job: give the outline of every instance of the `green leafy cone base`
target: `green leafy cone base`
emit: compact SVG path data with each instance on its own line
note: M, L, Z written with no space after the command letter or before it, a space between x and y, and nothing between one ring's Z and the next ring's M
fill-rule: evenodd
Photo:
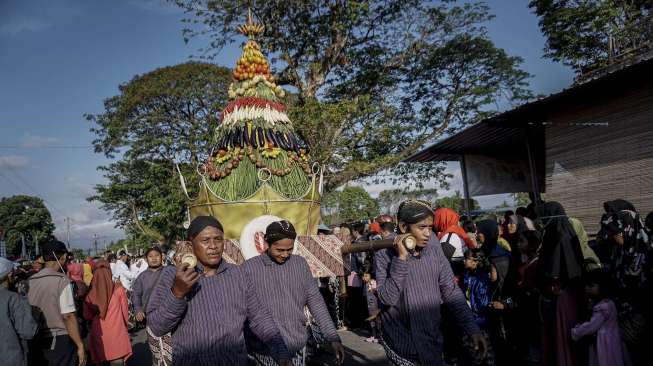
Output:
M255 194L264 182L264 181L258 178L267 179L269 176L268 184L276 191L283 196L289 199L299 199L305 196L311 185L310 177L297 162L292 161L289 157L288 152L281 150L275 158L267 158L260 155L260 159L269 170L279 170L284 169L290 166L291 170L287 175L279 176L265 172L259 173L260 169L246 156L242 159L237 167L232 169L228 176L215 180L207 179L207 183L211 191L220 198L227 201L240 201L245 200ZM224 170L228 162L216 165L219 170Z

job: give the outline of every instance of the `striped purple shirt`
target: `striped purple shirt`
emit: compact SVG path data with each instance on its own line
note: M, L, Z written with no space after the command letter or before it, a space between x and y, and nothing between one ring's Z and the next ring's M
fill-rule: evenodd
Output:
M151 298L154 290L150 291L150 290L155 284L156 279L161 275L157 274L164 269L161 266L158 270L154 270L148 269L143 272L137 277L132 286L132 300L135 312L144 311L145 301L146 303L148 292Z
M294 354L302 349L306 344L308 337L307 321L304 311L304 306L307 306L324 336L327 341L331 342L340 340L329 314L315 278L313 278L309 267L305 259L301 256L291 255L284 264L277 264L265 253L246 261L242 266L254 287L256 293L270 311L290 352ZM247 341L248 349L258 353L267 354L266 350L258 339L247 331Z
M473 316L462 292L454 282L454 277L450 266L435 235L431 235L427 245L418 257L409 256L406 261L399 259L394 249L386 249L377 252L375 256L377 291L382 310L381 317L383 337L389 347L401 357L418 362L423 365L443 365L442 352L442 337L439 329L441 317L441 304L445 303L467 335L481 333L473 320Z
M262 307L247 277L241 268L222 260L215 275L201 278L190 293L183 299L176 298L171 291L176 271L175 267L166 267L150 300L147 311L148 325L154 335L159 337L171 331L173 346L172 357L174 366L207 365L247 365L247 356L244 338L244 328L247 320L253 332L267 345L275 359L291 357L275 324L266 307Z

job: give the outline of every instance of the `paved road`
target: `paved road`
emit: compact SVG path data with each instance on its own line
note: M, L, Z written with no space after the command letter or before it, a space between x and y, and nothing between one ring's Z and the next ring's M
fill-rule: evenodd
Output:
M368 335L364 333L357 334L350 331L339 332L347 352L347 357L344 366L358 366L360 365L373 366L387 365L383 349L380 345L365 342L364 337ZM132 342L134 355L129 360L127 366L140 366L151 365L151 359L147 342L147 337L145 331L141 330L132 336ZM329 353L319 353L316 358L310 365L319 366L333 365L334 361L333 356Z
M147 335L144 329L137 332L131 336L131 341L132 345L133 353L132 357L127 361L127 366L147 366L151 365L151 355L149 351L149 347L147 343Z

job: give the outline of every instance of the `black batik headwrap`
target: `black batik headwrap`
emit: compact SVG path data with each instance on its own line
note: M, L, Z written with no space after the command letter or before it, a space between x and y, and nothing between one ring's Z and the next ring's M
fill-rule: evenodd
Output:
M284 220L271 223L266 229L265 240L269 245L283 239L290 239L294 240L297 235L294 227L289 221Z
M630 210L623 210L616 213L607 213L602 216L601 223L601 227L597 236L602 239L606 240L616 235L621 234L623 235L624 243L624 247L627 248L634 246L638 251L643 250L643 247L648 240L648 235L640 218L637 212Z
M618 213L605 213L601 219L601 224L599 232L597 236L602 239L607 240L616 235L624 233L625 229L624 221L622 221L622 218L626 218L625 215Z
M188 240L192 240L194 238L203 230L207 227L214 227L218 229L223 232L224 232L223 226L218 220L213 217L209 216L199 216L192 220L189 227L187 231L187 236Z
M398 221L403 222L406 224L414 224L419 222L429 217L433 217L434 214L430 206L427 202L415 200L409 200L401 203L398 209L397 218L398 216Z
M603 204L605 212L608 214L615 214L621 211L627 210L636 212L634 205L628 201L621 199L615 199L617 200L607 201Z

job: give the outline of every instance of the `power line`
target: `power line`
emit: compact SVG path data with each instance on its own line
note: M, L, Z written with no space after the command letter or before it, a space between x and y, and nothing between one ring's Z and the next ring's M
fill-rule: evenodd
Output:
M0 149L28 149L26 150L33 149L84 149L95 148L91 145L49 145L35 146L13 145L0 145Z
M62 216L66 218L66 214L65 214L54 205L50 202L44 198L44 195L40 193L24 178L12 167L8 167L8 170L13 173L16 178L20 181L36 195L38 196L46 203L56 212Z
M78 242L81 241L89 241L93 239L116 239L124 236L120 234L103 235L101 236L96 235L93 237L76 237L70 234L71 224L72 219L68 218L65 214L50 202L43 197L29 182L13 169L9 169L13 173L13 177L24 184L24 186L22 186L8 176L4 174L5 170L0 170L0 176L20 191L24 190L26 187L39 197L52 208L52 210L64 217L64 220L67 224L67 230L68 244L72 241Z
M88 237L77 237L71 236L71 241L74 242L84 242L91 241L95 239L111 239L109 240L118 239L123 237L125 236L120 234L100 235L102 236L95 234L98 236Z
M20 191L24 188L22 187L16 183L11 179L9 179L9 177L5 175L4 175L2 170L0 170L0 176L1 176L8 182L13 186L16 188Z

